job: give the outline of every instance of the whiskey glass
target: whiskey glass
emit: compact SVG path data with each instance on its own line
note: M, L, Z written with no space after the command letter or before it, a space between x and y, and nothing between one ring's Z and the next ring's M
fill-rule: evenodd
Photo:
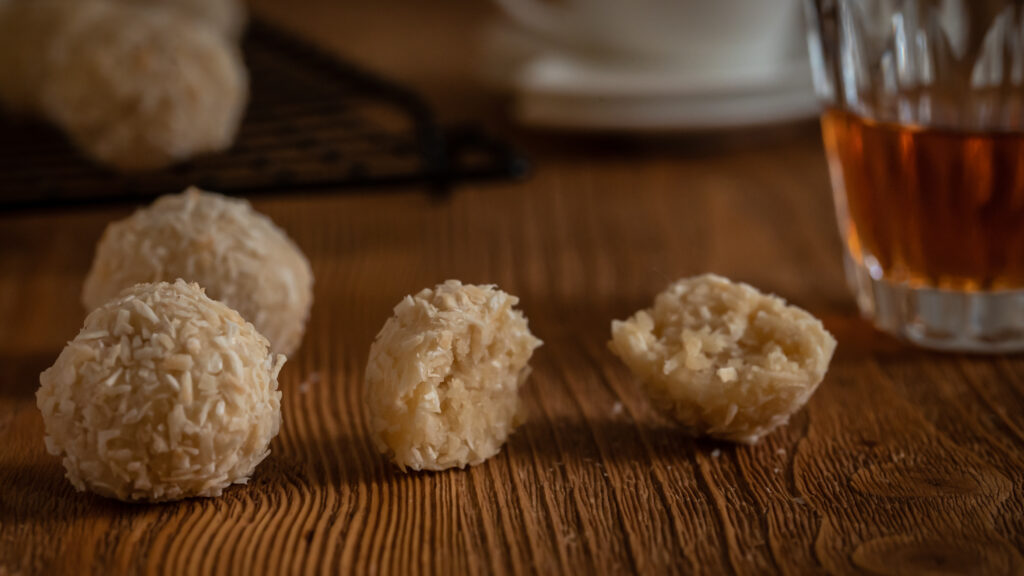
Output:
M824 105L821 121L847 275L861 313L882 330L926 348L972 352L1011 352L1024 350L1024 3L1020 0L804 0L808 39L816 92Z

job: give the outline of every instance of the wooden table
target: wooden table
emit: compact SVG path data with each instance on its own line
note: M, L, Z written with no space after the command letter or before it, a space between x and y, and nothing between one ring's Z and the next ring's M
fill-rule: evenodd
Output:
M44 453L42 420L33 400L38 376L81 325L80 289L96 241L108 221L129 214L129 207L0 215L0 574L39 574L542 573L907 573L1024 573L1024 358L941 355L912 349L876 333L860 320L845 286L823 152L813 124L781 130L721 137L693 137L653 144L547 138L506 129L533 152L537 173L527 182L464 187L440 202L413 188L395 194L279 195L254 202L292 235L314 264L316 304L304 343L282 372L284 425L250 486L231 488L222 498L161 505L126 505L73 491L57 459ZM610 322L646 305L670 280L710 270L778 293L821 317L840 343L831 371L806 409L755 448L688 439L648 407L628 372L606 349ZM522 308L545 345L536 354L524 395L528 418L499 455L472 470L402 474L376 454L368 438L358 392L371 339L402 296L448 278L495 283L522 298ZM309 2L305 10L266 2L261 7L342 52L358 53L384 19L358 10L340 26L353 34L324 34L328 2ZM486 97L444 96L456 83L429 84L412 73L404 75L453 111L466 101L487 109ZM384 49L364 51L382 68L402 78L400 59ZM466 3L454 22L471 21L487 11Z

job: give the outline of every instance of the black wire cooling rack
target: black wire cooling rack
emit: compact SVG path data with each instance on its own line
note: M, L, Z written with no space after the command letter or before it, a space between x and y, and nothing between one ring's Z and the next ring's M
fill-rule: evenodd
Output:
M248 195L269 192L419 185L433 192L442 192L463 181L516 178L526 173L526 161L510 147L473 126L441 127L422 98L409 90L320 51L267 24L253 20L242 46L250 73L251 99L235 145L224 153L198 158L161 171L122 175L95 165L78 154L57 130L40 123L0 117L0 209L143 201L193 185L231 194Z

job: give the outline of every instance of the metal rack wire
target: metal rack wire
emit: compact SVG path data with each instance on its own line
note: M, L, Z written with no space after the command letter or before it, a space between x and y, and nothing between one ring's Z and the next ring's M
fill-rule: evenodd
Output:
M471 126L443 128L421 98L413 92L324 53L259 20L253 21L243 44L253 94L235 145L224 153L199 158L159 171L123 176L93 164L76 152L58 131L41 123L0 117L0 209L145 201L160 194L175 192L193 184L226 193L246 195L270 192L420 185L433 192L443 192L463 181L514 178L526 173L526 160L506 144Z

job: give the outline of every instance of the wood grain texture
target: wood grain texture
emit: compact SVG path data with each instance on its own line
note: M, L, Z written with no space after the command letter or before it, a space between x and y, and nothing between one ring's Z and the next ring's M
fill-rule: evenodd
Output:
M552 158L529 183L468 188L441 202L420 193L258 199L256 205L288 230L313 261L317 280L315 309L304 344L282 373L284 426L250 486L231 488L223 498L154 506L120 504L72 491L57 460L45 454L34 396L38 372L50 364L84 318L77 298L93 245L108 220L127 214L126 209L0 217L0 537L0 564L7 573L382 573L808 573L1021 573L1024 544L1024 362L1018 357L959 357L915 351L876 334L856 318L842 280L823 160L814 133L772 148L703 153L667 152ZM674 278L709 269L777 292L821 316L841 343L832 370L807 409L757 447L740 447L687 439L652 411L621 364L605 348L610 320L628 315ZM375 453L368 439L358 391L369 343L401 296L450 277L497 284L518 295L536 333L543 339L525 395L528 419L499 456L471 470L402 475Z
M440 202L415 189L399 193L272 197L254 202L291 234L313 262L316 279L314 311L303 345L282 371L284 426L250 485L230 488L222 498L161 505L128 505L74 492L57 460L44 452L42 421L33 399L39 376L81 325L80 289L94 245L107 222L130 212L125 208L0 216L0 574L486 574L739 573L1024 574L1024 358L941 355L911 349L878 334L859 319L844 284L824 157L813 125L758 143L742 135L721 139L694 138L662 146L617 143L564 145L558 140L518 134L533 151L539 168L529 182L468 187ZM820 390L790 424L752 448L686 439L647 405L627 371L606 349L610 322L649 304L654 294L676 278L711 270L777 293L820 316L839 341L836 359ZM527 419L498 456L467 471L401 474L376 454L368 438L358 392L370 342L400 297L448 278L495 283L518 296L536 334L544 340L524 394Z

